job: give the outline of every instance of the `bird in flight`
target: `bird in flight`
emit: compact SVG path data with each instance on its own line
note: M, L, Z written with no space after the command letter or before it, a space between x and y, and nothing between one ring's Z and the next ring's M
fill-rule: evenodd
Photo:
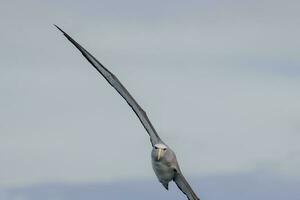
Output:
M153 169L158 179L163 186L168 190L168 185L170 181L174 181L180 190L186 195L189 200L200 200L194 192L189 184L183 175L181 171L174 152L165 144L159 136L148 118L146 113L135 100L127 90L113 73L112 73L106 68L93 56L58 26L53 25L60 30L63 34L82 54L88 61L108 82L126 101L135 113L146 130L149 134L152 147L151 157Z

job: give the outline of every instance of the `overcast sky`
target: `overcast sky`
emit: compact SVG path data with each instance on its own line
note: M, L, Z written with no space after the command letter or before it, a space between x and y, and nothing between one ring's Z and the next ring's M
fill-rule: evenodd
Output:
M94 181L107 182L118 180L147 179L154 176L150 160L151 145L146 132L128 105L90 65L52 24L58 24L88 50L119 78L144 109L161 137L176 153L184 173L189 177L250 172L262 169L286 179L300 179L300 122L300 61L299 57L300 43L300 5L299 1L233 1L150 1L91 1L8 1L0 0L1 33L0 38L0 109L0 186L13 186L56 181L81 183Z

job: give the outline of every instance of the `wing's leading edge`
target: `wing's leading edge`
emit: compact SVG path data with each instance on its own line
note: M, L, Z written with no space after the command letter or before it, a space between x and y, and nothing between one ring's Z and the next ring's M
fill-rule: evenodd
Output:
M188 183L185 178L181 173L182 172L177 172L174 177L174 181L180 190L186 195L189 200L200 200L194 192Z
M59 29L70 42L76 47L96 70L108 81L110 85L116 89L118 93L122 96L133 110L150 136L150 140L153 146L158 143L162 142L156 131L148 118L146 113L139 105L122 84L117 78L114 74L113 74L106 68L94 57L86 50L71 37L59 27L57 25L53 25Z

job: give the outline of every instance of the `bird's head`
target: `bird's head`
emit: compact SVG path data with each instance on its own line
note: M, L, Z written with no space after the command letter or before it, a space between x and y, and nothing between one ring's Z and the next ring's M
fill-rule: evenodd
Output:
M155 144L153 147L153 149L154 157L157 158L155 159L159 161L164 155L166 152L168 148L167 146L161 143L157 143L159 144Z

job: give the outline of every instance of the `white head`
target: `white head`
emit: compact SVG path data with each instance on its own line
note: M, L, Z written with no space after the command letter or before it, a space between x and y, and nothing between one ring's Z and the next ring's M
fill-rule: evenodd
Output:
M157 160L159 161L162 156L163 158L163 156L167 149L167 146L161 143L156 144L154 145L154 149L153 149L155 153Z

